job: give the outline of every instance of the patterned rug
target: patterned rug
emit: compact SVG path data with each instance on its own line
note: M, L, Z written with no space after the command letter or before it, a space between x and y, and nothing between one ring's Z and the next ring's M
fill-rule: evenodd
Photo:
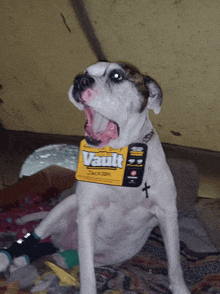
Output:
M129 261L125 262L118 267L109 267L96 269L96 278L98 283L99 293L112 294L120 293L127 294L141 294L145 293L148 294L171 293L168 287L167 259L162 239L159 228L156 228L151 234L147 242L141 251ZM181 242L181 261L184 273L185 280L192 293L210 293L215 294L220 293L220 253L198 253L188 250L184 243Z
M147 242L141 251L131 259L123 263L119 266L109 266L98 268L96 268L96 275L98 294L156 294L171 293L168 287L168 283L167 260L163 242L159 228L157 226L151 234ZM196 253L188 249L182 241L181 243L181 261L186 282L191 292L191 293L212 294L220 294L220 253ZM66 287L66 291L57 283L56 293L71 293L75 294L80 292L72 288ZM7 293L4 288L0 288L0 294ZM54 288L55 285L51 285L45 293L50 293L50 287ZM28 293L26 292L15 292L12 293Z

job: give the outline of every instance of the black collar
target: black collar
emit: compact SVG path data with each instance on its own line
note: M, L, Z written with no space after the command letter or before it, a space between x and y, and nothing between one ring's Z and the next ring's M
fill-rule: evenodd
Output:
M148 141L149 143L149 140L153 137L154 133L154 129L152 129L149 133L145 135L142 141L142 143L147 144Z

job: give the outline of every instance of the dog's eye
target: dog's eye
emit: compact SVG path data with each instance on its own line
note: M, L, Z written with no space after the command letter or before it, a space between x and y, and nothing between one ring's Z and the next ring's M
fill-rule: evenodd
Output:
M123 81L125 77L122 71L118 70L115 70L111 71L109 75L109 79L113 82L118 83Z

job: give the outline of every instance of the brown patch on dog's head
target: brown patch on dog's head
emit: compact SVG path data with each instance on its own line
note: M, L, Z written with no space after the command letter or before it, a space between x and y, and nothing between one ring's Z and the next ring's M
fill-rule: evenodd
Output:
M147 86L146 85L145 76L140 73L137 68L129 64L121 63L120 64L125 71L127 75L127 78L133 82L138 90L141 94L144 99L143 100L140 110L141 113L145 108L147 104L149 95L149 90Z

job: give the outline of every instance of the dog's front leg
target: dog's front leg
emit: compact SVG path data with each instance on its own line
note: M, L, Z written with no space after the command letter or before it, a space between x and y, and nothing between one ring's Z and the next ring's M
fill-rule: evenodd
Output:
M45 219L41 221L41 223L37 226L35 230L35 234L41 239L45 239L46 238L52 234L57 232L57 233L65 229L66 229L66 224L65 217L68 213L69 212L77 208L77 202L76 195L74 194L68 197L53 208L49 213Z
M190 294L190 293L185 283L181 266L180 259L180 250L179 235L179 231L177 217L177 210L171 211L157 208L157 216L159 220L161 232L163 237L164 242L168 260L168 270L170 282L170 288L173 294Z
M66 229L67 225L67 216L69 212L76 212L77 206L76 195L72 195L67 198L51 210L47 216L36 228L34 232L26 234L23 239L20 239L12 243L10 247L0 251L0 272L5 271L8 266L9 266L10 262L16 258L24 255L28 256L31 250L33 253L40 239L44 239L54 233L58 233Z
M78 214L77 223L78 221L78 248L80 268L80 294L96 294L96 283L94 265L94 237L97 220L97 215L95 211L86 212L82 209L79 209Z

